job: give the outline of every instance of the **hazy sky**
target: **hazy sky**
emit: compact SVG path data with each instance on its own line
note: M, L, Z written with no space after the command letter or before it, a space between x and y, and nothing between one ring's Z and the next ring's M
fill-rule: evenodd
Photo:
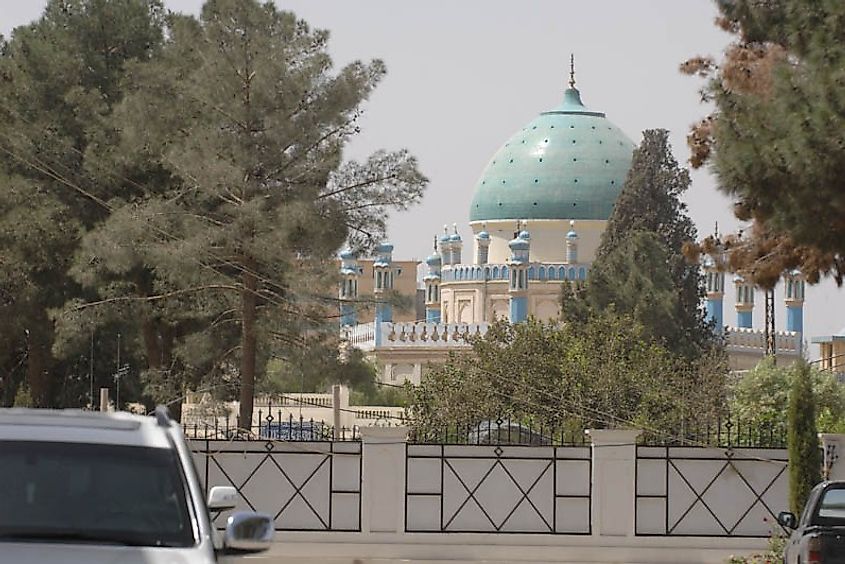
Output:
M432 236L446 224L458 223L465 241L469 241L468 212L475 183L494 151L535 115L560 103L567 77L569 53L575 53L577 85L587 106L603 112L636 143L646 128L668 128L678 161L686 164L689 153L684 140L690 125L708 112L697 95L702 81L678 73L678 64L695 54L720 54L731 38L712 24L717 11L709 0L405 0L275 0L280 7L292 11L315 27L331 30L330 50L338 68L354 60L384 59L389 74L372 97L361 122L362 132L349 148L348 158L363 158L373 150L407 148L419 158L421 168L431 182L423 204L391 218L389 234L397 258L423 258L430 252ZM686 198L700 233L711 233L717 220L722 232L738 227L728 200L717 191L715 179L707 171L694 171L692 187ZM845 326L845 292L826 282L806 290L805 337L833 333ZM46 0L0 0L0 33L8 37L12 28L38 18ZM164 0L170 10L197 13L202 0ZM725 300L725 321L734 325L733 289L730 283ZM782 288L777 289L777 328L786 326ZM763 328L763 295L758 293L754 327ZM809 353L816 359L818 346L812 345Z

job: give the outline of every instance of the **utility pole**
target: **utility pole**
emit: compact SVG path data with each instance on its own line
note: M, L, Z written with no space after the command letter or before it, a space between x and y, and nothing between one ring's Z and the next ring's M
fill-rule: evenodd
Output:
M765 290L765 328L766 350L766 355L772 357L774 363L776 363L775 321L775 308L774 304L775 300L774 291L774 287Z
M89 401L90 409L95 410L94 395L94 330L92 327L91 331L89 365Z

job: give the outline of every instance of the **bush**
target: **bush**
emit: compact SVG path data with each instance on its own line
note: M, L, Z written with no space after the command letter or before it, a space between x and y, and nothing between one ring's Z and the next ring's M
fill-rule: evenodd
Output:
M797 364L789 399L788 422L789 471L790 493L790 506L793 513L799 515L811 490L821 479L821 459L817 434L815 397L813 393L810 366L802 361Z

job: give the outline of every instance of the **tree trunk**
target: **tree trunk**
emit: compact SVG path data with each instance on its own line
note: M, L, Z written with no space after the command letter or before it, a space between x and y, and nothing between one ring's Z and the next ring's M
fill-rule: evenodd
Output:
M167 406L173 419L181 422L181 417L184 388L178 374L173 371L173 350L175 335L174 329L166 322L159 319L146 318L141 324L148 370L160 372L162 378L166 378L168 383L172 383L173 394L158 401L169 402Z
M33 407L42 408L50 407L51 393L51 380L49 371L51 364L51 348L46 338L36 329L30 332L29 339L26 378L30 393Z
M250 429L252 420L254 397L256 358L256 328L257 306L256 302L257 282L254 260L245 260L244 265L244 271L242 275L242 280L244 287L241 292L242 312L242 341L241 354L239 426L244 429Z

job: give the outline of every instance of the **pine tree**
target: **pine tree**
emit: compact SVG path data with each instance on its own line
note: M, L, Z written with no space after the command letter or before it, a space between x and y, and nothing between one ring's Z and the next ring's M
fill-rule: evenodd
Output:
M407 152L376 152L365 163L342 162L342 148L357 129L360 107L385 73L382 62L354 63L331 75L326 32L314 30L291 14L254 1L218 0L205 4L200 19L174 16L162 55L147 63L134 65L129 94L116 111L112 134L106 133L99 148L105 159L131 170L158 171L165 189L147 183L134 200L127 199L116 212L113 231L128 232L126 245L134 254L123 251L111 256L109 271L120 273L122 256L129 256L130 264L145 264L154 271L150 294L142 300L160 307L183 302L209 322L188 321L192 328L179 347L180 362L194 372L214 370L224 379L236 374L242 426L251 422L255 382L276 346L301 346L302 335L323 325L334 296L334 254L345 240L360 249L372 246L384 235L386 209L405 209L419 200L426 181ZM138 297L137 285L126 290Z
M628 176L604 232L586 285L579 293L583 302L573 299L571 305L563 304L564 319L584 318L584 301L589 308L602 310L614 303L620 312L633 315L645 326L648 333L660 339L669 349L693 358L712 348L714 341L713 333L706 323L700 304L703 294L703 285L698 266L689 263L683 253L685 243L696 240L696 230L680 197L691 185L688 171L680 167L672 155L667 130L645 130L641 145L635 150Z
M821 479L821 459L816 426L816 406L812 387L810 366L805 361L799 361L794 368L793 384L790 393L788 411L789 502L793 513L800 514L811 490Z
M744 270L762 287L772 287L783 271L800 267L811 282L831 274L841 286L845 273L845 187L841 181L845 173L845 58L845 3L836 1L794 0L763 2L755 0L721 0L716 3L722 15L716 23L736 37L719 63L708 57L697 57L682 64L681 71L709 78L703 92L704 100L715 103L715 111L694 127L689 137L693 166L711 165L718 178L720 190L734 199L736 217L754 224L743 236L732 235L726 242L731 268ZM707 251L712 240L703 246Z
M57 353L55 327L51 312L61 307L67 300L86 295L68 272L82 233L103 219L108 214L102 203L114 196L112 183L99 184L90 177L84 163L91 133L121 98L126 61L148 59L162 40L163 7L157 0L117 0L106 2L91 0L50 0L40 20L14 30L11 39L0 46L0 223L0 275L0 292L7 298L0 301L0 318L5 319L0 334L0 348L11 351L23 350L26 378L35 407L57 405L56 382L69 379L84 348Z

